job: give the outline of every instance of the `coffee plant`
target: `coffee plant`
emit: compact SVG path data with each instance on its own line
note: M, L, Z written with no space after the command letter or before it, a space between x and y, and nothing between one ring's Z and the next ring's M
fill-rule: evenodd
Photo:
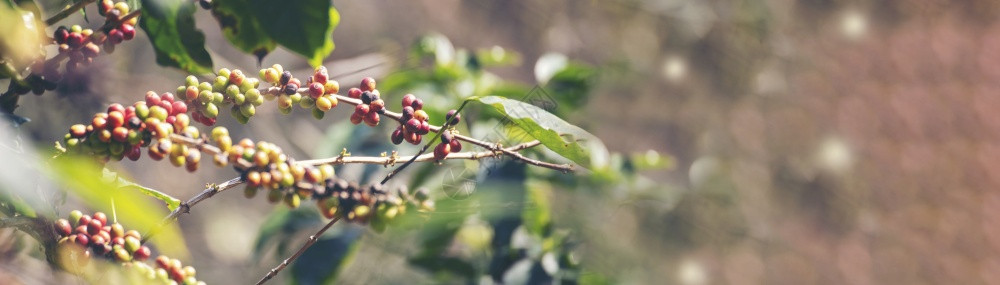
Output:
M153 0L134 1L78 0L51 15L33 1L4 0L0 8L6 31L0 36L0 78L9 82L0 97L0 110L17 132L32 126L17 112L22 95L44 95L112 53L118 45L130 44L140 29L150 41L158 64L191 74L174 88L127 95L135 100L108 103L88 120L71 125L43 159L23 149L5 157L39 162L23 165L28 173L42 173L67 190L51 197L38 192L0 188L0 227L15 228L35 239L47 263L92 283L126 283L204 284L186 257L176 220L207 199L241 186L245 198L285 204L263 223L254 250L258 257L270 243L279 243L280 264L261 274L259 285L291 268L290 281L301 283L329 282L349 260L365 228L375 235L398 236L415 233L420 251L407 259L412 266L432 273L443 282L562 283L602 280L580 268L572 232L554 227L548 207L552 187L598 192L605 187L649 183L634 172L670 164L656 154L629 155L609 154L598 138L560 118L572 114L550 106L578 107L597 71L583 63L538 61L545 71L539 78L540 90L500 79L487 68L518 63L518 54L498 48L479 51L456 50L444 36L432 35L418 39L401 69L382 79L366 77L357 82L339 82L322 63L333 50L332 32L341 16L329 1ZM232 136L220 122L228 120L250 125L260 110L269 108L284 114L307 112L316 120L334 121L330 139L324 141L321 159L292 158L276 143ZM119 176L112 170L122 159L158 161L196 173L203 163L232 169L232 179L212 184L186 201L172 196L170 190L155 190ZM304 57L314 67L310 74L295 74L281 64L250 70L215 68L201 32L194 26L194 15L201 9L211 14L232 46L261 60L279 46ZM296 251L286 251L298 231L312 232ZM363 175L341 174L343 167L369 165ZM85 12L89 23L63 23L71 14ZM457 254L452 245L458 243L487 255ZM378 156L352 155L352 151L375 148L386 149ZM337 108L352 110L348 118L326 118ZM60 214L68 200L79 200L82 208ZM501 212L482 205L507 203L516 209ZM337 222L353 224L332 235L326 233ZM471 170L444 181L443 171ZM456 192L455 181L467 188Z

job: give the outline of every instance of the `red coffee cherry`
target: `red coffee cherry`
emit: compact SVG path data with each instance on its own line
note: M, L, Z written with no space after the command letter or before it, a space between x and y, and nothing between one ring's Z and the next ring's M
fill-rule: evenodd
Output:
M397 145L401 144L404 139L404 132L402 128L402 126L400 126L395 129L391 135L391 139L392 143Z
M435 148L433 153L434 155L435 160L439 161L444 159L450 152L450 145L446 143L439 143Z
M373 100L370 104L370 108L372 112L381 113L384 111L384 107L385 105L383 100L381 99L375 99L377 100Z
M460 122L461 118L460 114L457 114L457 110L452 110L448 111L445 117L445 119L446 123L454 125L454 124L458 124ZM454 120L451 119L454 118Z
M73 229L68 220L64 219L60 219L55 222L54 226L55 230L59 235L63 236L67 236L71 234L73 230Z
M373 127L378 125L380 120L380 115L376 112L368 112L364 117L364 122L368 125Z
M414 118L410 118L412 119L407 120L404 126L405 126L406 130L411 133L415 133L419 131L421 125L420 121Z
M133 39L136 33L134 26L127 24L123 24L119 26L119 30L121 30L123 37L124 40L129 40Z
M452 152L459 152L462 150L462 146L461 142L457 139L454 139L450 141L450 147Z
M407 94L402 97L401 104L402 107L410 107L415 100L417 99L415 95L411 94Z
M364 78L363 78L359 87L362 91L372 91L376 89L376 83L374 79L370 77L366 77Z
M310 84L309 85L308 89L309 91L309 95L314 99L316 99L325 94L324 84L318 82L314 82Z
M363 92L361 89L357 88L350 88L348 91L348 97L356 99L359 99L361 96Z

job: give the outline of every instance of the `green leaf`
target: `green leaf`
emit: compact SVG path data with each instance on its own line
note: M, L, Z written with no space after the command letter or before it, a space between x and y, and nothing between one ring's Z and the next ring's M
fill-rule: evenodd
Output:
M168 214L165 209L154 204L147 198L134 191L121 191L117 186L114 180L105 180L100 167L87 160L80 160L69 157L61 157L52 161L49 175L67 189L78 196L84 203L94 210L106 212L116 221L135 229L151 229L160 225L162 219ZM184 242L176 223L171 223L163 226L152 239L160 251L167 255L183 259L188 256Z
M136 190L145 195L161 200L166 204L169 211L172 211L179 207L181 202L180 200L165 193L141 185L130 181L111 171L105 168L103 174L105 180L110 181L114 181L118 188L123 189L129 189Z
M359 241L365 229L358 227L349 227L338 230L333 229L322 236L295 261L291 264L292 284L330 284L353 259L359 247Z
M259 59L275 49L277 44L263 29L261 21L251 15L253 5L247 0L217 0L213 2L212 14L216 19L220 26L226 39L234 46L243 51L249 53L256 55Z
M316 66L321 65L323 60L335 47L332 38L332 34L340 19L340 15L329 0L311 0L289 1L263 0L249 0L249 7L252 13L241 15L245 17L254 17L261 27L274 41L292 51L306 57L311 65Z
M211 57L205 48L205 35L195 27L194 19L195 5L194 1L170 0L142 0L143 14L140 18L139 25L147 34L156 54L157 62L160 66L177 67L190 73L203 74L212 72L213 65Z
M586 168L600 168L606 164L607 149L600 140L588 132L564 121L560 118L540 108L530 104L497 96L486 96L484 97L474 97L466 100L474 100L492 107L497 111L505 115L507 120L522 130L531 137L539 141L550 150Z

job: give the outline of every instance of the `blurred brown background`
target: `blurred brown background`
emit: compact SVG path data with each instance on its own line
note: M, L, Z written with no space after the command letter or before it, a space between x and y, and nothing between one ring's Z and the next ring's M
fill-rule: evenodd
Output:
M603 70L587 107L566 119L592 130L613 151L631 153L650 149L677 157L677 169L665 173L651 172L646 175L682 194L672 202L587 197L557 191L555 223L580 235L583 267L611 277L618 284L1000 284L1000 123L1000 3L993 1L848 1L844 0L764 1L553 1L531 0L489 1L436 0L432 1L334 1L343 18L333 37L338 46L326 64L341 82L354 82L362 76L382 77L403 59L403 51L416 37L431 32L441 33L460 48L487 48L497 45L523 53L520 67L494 70L505 78L531 83L534 60L547 52L559 52ZM151 48L140 32L140 38L95 63L100 67L61 95L25 98L19 113L35 120L22 128L43 148L62 136L63 127L88 118L108 102L132 102L148 90L173 90L185 75L155 66ZM249 247L261 219L273 208L261 199L247 200L234 192L206 202L180 220L200 278L212 283L249 283L275 263L273 259L249 260ZM247 129L233 126L234 137L248 136L277 143L294 157L308 157L329 121L317 122L304 113L285 117L266 107ZM373 233L340 280L350 284L431 282L426 275L405 267L405 253L394 252ZM206 167L196 175L151 162L121 163L122 169L156 167L157 171L131 170L137 181L187 198L207 184L231 177L231 170ZM216 66L257 70L256 61L228 46L208 12L200 11L198 24L208 37ZM265 65L281 63L303 75L309 68L301 58L281 50L263 60ZM346 119L345 110L327 117Z

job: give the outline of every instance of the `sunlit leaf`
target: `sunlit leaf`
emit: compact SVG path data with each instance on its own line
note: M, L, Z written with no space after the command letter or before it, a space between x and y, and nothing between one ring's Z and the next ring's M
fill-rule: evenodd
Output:
M507 120L520 128L533 138L540 141L544 146L556 153L586 168L597 167L603 167L606 162L607 150L598 138L586 131L561 119L545 110L530 104L497 96L473 97L468 100L475 100L492 107L497 111L505 115Z
M196 7L195 1L173 0L142 0L143 12L138 24L146 33L155 51L157 63L162 66L174 67L196 74L204 74L212 72L213 65L211 57L205 48L205 35L195 27L194 14Z

